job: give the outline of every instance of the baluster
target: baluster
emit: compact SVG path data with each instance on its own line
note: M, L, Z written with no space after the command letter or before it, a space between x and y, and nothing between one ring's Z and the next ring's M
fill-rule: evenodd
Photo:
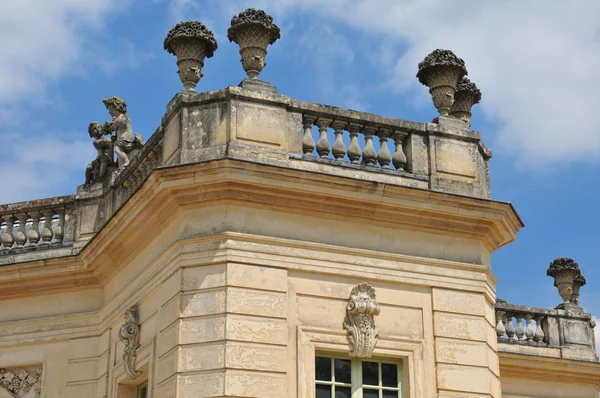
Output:
M6 223L6 229L5 233L2 237L2 243L4 247L4 249L9 249L13 246L14 242L13 230L15 217L11 215L5 215L7 216L3 216L3 218Z
M374 127L366 126L361 130L365 137L365 147L362 155L364 164L367 166L375 166L377 159L377 154L373 146L373 136L376 130Z
M327 158L331 149L331 146L328 140L327 133L327 129L332 122L332 119L318 118L316 122L319 129L320 136L316 146L317 152L322 159Z
M304 135L302 141L302 146L304 155L312 155L313 151L315 148L315 142L312 136L312 126L314 122L317 118L314 116L308 115L304 115L303 118Z
M43 213L45 219L44 223L44 227L41 234L42 242L43 245L50 244L54 236L54 234L52 226L52 218L54 213L50 210L44 210Z
M32 220L32 225L30 230L28 231L27 236L30 244L33 245L37 245L40 239L39 226L40 219L41 217L41 213L37 211L33 211L29 213L29 215Z
M358 143L358 134L362 126L358 124L354 123L350 123L346 128L349 132L350 136L350 143L348 149L348 156L352 164L359 164L361 155L362 155L360 147Z
M332 152L336 161L343 161L344 157L346 154L346 147L343 141L343 130L347 123L340 121L334 121L331 126L334 129L335 139L332 149Z
M28 217L26 214L18 214L17 218L19 222L19 227L18 231L14 234L14 239L17 246L18 247L23 247L27 241L26 228L26 224Z
M392 159L392 156L389 150L388 143L388 138L391 134L392 130L390 129L380 128L377 135L380 141L380 150L377 159L381 168L384 169L390 169L389 165Z
M496 314L496 332L498 339L499 340L505 339L504 338L504 336L506 331L505 326L503 322L505 322L505 312L501 311L496 311L495 316Z
M540 343L543 341L544 337L544 332L542 326L543 316L539 315L535 317L536 325L536 332L535 330L534 338L535 342Z
M58 222L54 229L54 234L57 242L62 242L63 240L63 236L64 232L63 229L64 223L65 213L64 209L61 209L57 211L59 218L58 217Z
M520 341L524 339L525 333L525 332L522 321L523 320L523 316L521 315L516 315L515 318L517 322L517 326L516 331L517 340Z
M507 312L507 322L506 331L508 338L509 342L510 341L514 340L515 330L512 318L513 318L512 314L508 314Z
M393 157L392 162L397 171L404 171L406 166L407 160L406 156L403 151L403 142L408 133L400 131L395 131L393 137L395 145L395 152Z
M535 333L533 327L531 323L533 316L530 314L526 314L525 317L526 325L526 329L525 334L528 342L529 342L533 341L533 337Z

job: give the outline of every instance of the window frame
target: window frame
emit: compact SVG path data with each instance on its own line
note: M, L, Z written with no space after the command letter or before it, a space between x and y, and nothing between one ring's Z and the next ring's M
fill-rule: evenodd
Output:
M136 391L136 397L139 398L148 398L148 380L145 381L137 386ZM145 394L143 394L144 390L145 388Z
M335 397L335 387L351 387L351 398L363 398L363 389L376 389L379 393L379 398L382 398L383 391L392 391L396 392L399 398L404 398L403 392L404 385L403 381L404 371L403 366L404 360L400 358L388 358L384 357L366 358L357 358L341 355L338 353L316 351L314 357L316 362L316 357L326 357L331 359L331 381L317 380L315 370L313 391L315 391L317 385L324 385L333 386L332 397ZM349 360L351 364L351 383L336 382L335 377L335 359L345 360ZM378 386L372 385L367 385L363 384L362 367L363 362L372 362L378 364ZM387 387L383 386L382 373L382 364L392 364L397 366L397 378L398 382L397 387Z

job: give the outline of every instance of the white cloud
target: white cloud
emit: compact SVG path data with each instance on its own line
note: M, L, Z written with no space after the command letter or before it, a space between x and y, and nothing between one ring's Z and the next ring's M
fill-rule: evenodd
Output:
M85 182L85 169L90 159L94 158L94 150L89 141L69 139L69 135L57 133L33 137L24 134L8 133L2 138L9 144L0 148L0 170L2 170L3 179L0 191L0 203L9 203L40 198L40 193L52 193L52 195L65 195L74 193L64 191L70 188L67 183L74 174L79 174L81 183Z
M233 5L239 10L249 6L266 8L281 24L301 11L310 16L312 23L337 21L372 36L371 40L384 42L392 40L406 46L405 52L394 54L394 67L389 69L390 59L381 59L381 70L388 80L391 90L426 99L425 90L415 78L417 63L434 48L450 48L467 62L471 77L482 89L484 98L482 104L475 108L475 112L482 112L499 126L497 143L514 156L518 163L543 167L554 166L571 161L596 162L600 154L600 136L597 132L595 116L596 93L600 88L600 76L595 69L600 63L600 20L596 17L600 11L600 2L567 2L548 4L546 0L489 2L422 0L408 0L400 2L395 0L246 0L237 2L220 2L229 12ZM360 58L378 57L382 53L374 47L371 54L359 54ZM217 3L206 1L207 6Z
M130 0L29 0L25 1L0 1L0 104L34 96L43 95L46 88L64 75L76 73L82 69L81 64L86 62L86 48L89 44L90 33L101 31L108 16L123 11L128 7Z

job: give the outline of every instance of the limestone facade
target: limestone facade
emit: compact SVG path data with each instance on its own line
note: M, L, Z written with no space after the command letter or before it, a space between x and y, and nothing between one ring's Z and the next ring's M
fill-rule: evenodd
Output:
M600 365L596 358L591 317L573 307L551 310L497 303L489 254L512 241L523 224L510 204L491 200L488 163L492 153L464 120L441 114L433 123L419 123L299 101L277 93L272 84L246 81L241 86L205 93L186 90L174 96L158 129L126 166L105 180L80 187L74 196L0 206L2 245L0 249L0 397L88 398L317 397L316 390L352 391L353 398L378 389L377 396L410 398L549 397L593 398L600 390ZM379 385L368 382L368 363L379 369ZM323 359L333 358L332 369L319 371ZM385 368L398 373L385 381Z

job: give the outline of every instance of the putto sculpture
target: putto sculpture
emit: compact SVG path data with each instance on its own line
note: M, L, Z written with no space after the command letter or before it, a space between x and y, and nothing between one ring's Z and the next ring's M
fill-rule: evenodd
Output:
M139 317L137 308L133 307L127 311L124 316L125 323L121 327L119 331L119 338L125 345L123 356L124 369L127 375L133 380L140 376L142 372L135 370L137 355L137 351L140 346L140 332Z
M237 16L234 16L231 21L231 26L228 30L228 40L235 42L240 46L241 63L249 78L253 79L257 77L266 65L265 58L267 54L267 46L276 42L280 37L280 30L278 26L273 23L273 18L261 10L253 8L248 8Z
M585 284L585 280L582 276L579 266L573 259L566 257L560 257L551 262L547 272L547 276L552 276L555 281L554 286L558 288L559 293L564 302L556 308L569 309L581 309L578 305L579 292L579 288Z
M203 75L202 70L205 58L211 58L218 46L217 42L213 34L202 22L196 21L187 21L176 24L168 33L164 41L164 49L177 57L178 73L181 81L186 89L193 90Z
M350 356L364 358L370 358L377 342L378 330L374 322L374 316L379 315L380 311L380 306L376 301L375 290L368 283L361 283L352 289L346 310L346 317L343 324L344 328L347 332L347 338L350 345Z
M118 167L121 169L129 164L131 152L143 146L144 142L142 136L136 133L135 136L132 130L131 120L127 113L127 105L123 99L115 96L102 100L113 120L105 122L102 128L106 136L116 131L116 137L113 137L114 143L114 149L118 159Z
M108 138L104 138L105 132L101 124L97 122L93 122L89 124L88 131L90 138L95 139L93 144L97 151L97 155L96 159L89 163L86 169L86 180L85 184L88 185L92 183L104 181L106 179L110 167L114 166L113 155L113 145L112 140Z
M478 87L470 79L465 76L457 85L454 97L454 102L451 109L450 115L459 119L470 125L471 111L472 106L480 102L482 95Z
M464 61L449 50L437 49L426 56L424 60L418 64L418 72L416 76L422 84L428 87L433 99L434 104L442 117L449 114L453 105L456 88L459 82L464 76L468 74Z

